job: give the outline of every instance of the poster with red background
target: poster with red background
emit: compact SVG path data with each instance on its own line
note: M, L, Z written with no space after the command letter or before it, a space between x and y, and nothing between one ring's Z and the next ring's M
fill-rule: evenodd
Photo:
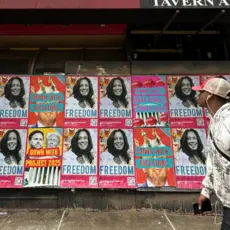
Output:
M34 128L39 127L63 127L64 123L64 112L65 90L65 75L56 75L58 76L50 75L43 76L31 76L30 94L29 117L28 123L30 127Z
M171 150L170 132L170 128L135 128L134 131L135 155L136 155L136 177L138 188L159 187L175 187L174 163L173 154Z

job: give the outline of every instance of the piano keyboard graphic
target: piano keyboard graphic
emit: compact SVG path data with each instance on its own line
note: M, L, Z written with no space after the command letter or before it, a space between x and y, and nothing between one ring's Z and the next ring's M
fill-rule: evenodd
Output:
M60 175L60 167L44 167L40 168L30 168L26 177L27 177L28 182L28 186L57 186L59 185Z
M164 126L165 124L165 122L161 122L160 119L161 114L162 114L164 113L156 112L148 112L150 113L143 112L140 112L136 113L136 118L142 119L144 121L144 125L141 127L149 127ZM154 125L148 125L147 126L146 121L149 117L155 117L157 121L158 122Z

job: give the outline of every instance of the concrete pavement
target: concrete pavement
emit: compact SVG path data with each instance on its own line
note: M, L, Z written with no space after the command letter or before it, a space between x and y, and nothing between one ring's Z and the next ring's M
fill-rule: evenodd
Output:
M220 225L214 224L214 216L205 216L183 215L174 213L170 213L162 211L155 211L150 209L144 210L115 211L111 212L104 212L67 209L65 210L45 210L9 211L5 213L5 211L0 211L0 230L92 230L140 230L144 229L165 230L192 230L197 229L201 230L203 229L216 230L220 229ZM221 217L217 217L217 222L221 221Z

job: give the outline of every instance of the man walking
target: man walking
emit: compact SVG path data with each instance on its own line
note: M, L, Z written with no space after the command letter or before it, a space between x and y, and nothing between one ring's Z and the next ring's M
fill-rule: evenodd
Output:
M228 103L230 98L230 84L225 80L221 78L211 78L206 81L200 86L194 86L193 90L199 91L200 93L198 101L199 106L203 107L208 109L209 114L211 115L211 119L209 127L209 132L207 154L207 160L206 162L207 172L206 176L203 181L203 188L200 196L198 200L200 210L203 202L207 199L209 199L214 192L224 206L223 211L223 220L221 230L230 230L230 103Z

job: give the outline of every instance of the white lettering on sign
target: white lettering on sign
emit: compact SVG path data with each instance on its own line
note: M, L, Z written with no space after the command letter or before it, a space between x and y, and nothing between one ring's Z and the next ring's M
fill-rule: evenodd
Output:
M217 7L225 6L229 6L230 4L230 0L152 0L149 2L151 2L153 7L190 7L212 7L219 6Z

